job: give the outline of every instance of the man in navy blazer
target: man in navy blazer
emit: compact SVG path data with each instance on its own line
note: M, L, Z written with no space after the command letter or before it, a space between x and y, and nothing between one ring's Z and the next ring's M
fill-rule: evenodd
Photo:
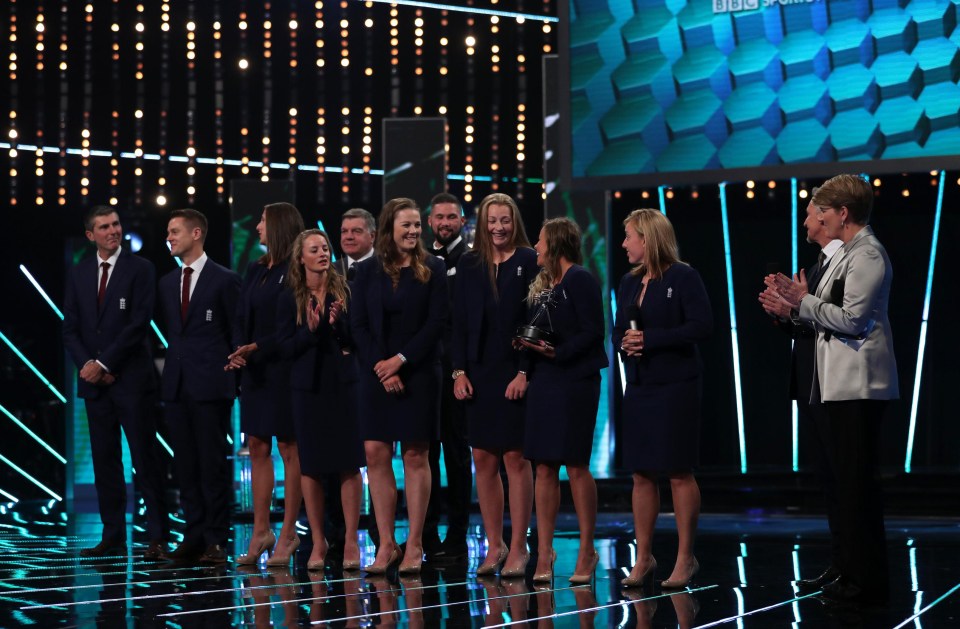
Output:
M150 543L144 557L158 559L165 549L169 531L159 464L156 453L156 425L153 408L156 379L147 334L155 300L155 271L151 263L122 249L122 229L116 209L108 206L95 206L85 216L85 236L97 247L97 255L83 260L69 271L66 286L63 332L64 345L79 371L77 394L85 401L99 510L103 526L101 541L96 546L82 550L81 557L102 556L126 550L126 492L122 460L121 427L126 436L136 474L135 478L145 503Z
M213 564L226 562L225 546L229 535L232 480L229 442L231 408L237 392L236 371L224 371L223 366L232 349L232 329L241 283L240 275L211 261L203 249L208 229L207 218L195 209L173 210L168 223L167 238L172 256L180 259L183 269L175 269L160 279L159 295L169 341L161 382L161 392L166 417L173 441L175 468L180 486L180 497L186 525L183 542L168 557L175 560Z

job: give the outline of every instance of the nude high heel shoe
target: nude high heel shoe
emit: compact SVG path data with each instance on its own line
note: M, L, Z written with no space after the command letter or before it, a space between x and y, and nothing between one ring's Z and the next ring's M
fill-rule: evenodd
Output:
M391 566L400 561L402 557L402 553L398 545L395 543L393 548L386 564L377 566L376 562L365 567L364 571L370 574L383 574L387 572Z
M698 561L694 557L692 571L686 580L672 580L668 579L661 582L662 589L680 589L686 587L693 579L699 571L700 567Z
M289 552L283 555L274 552L273 556L267 560L266 565L269 566L288 566L300 544L300 539L298 535L295 535L290 543Z
M272 530L268 530L266 534L262 535L259 541L256 552L239 556L235 559L238 565L256 565L261 555L265 552L272 555L272 550L276 542L276 537Z
M553 582L553 577L554 567L557 555L555 550L551 550L551 566L549 571L534 574L532 581L536 583Z
M477 576L491 575L496 574L503 564L509 552L506 544L501 544L500 548L497 554L496 559L493 563L488 564L486 563L478 567L476 571Z
M580 585L581 584L588 584L592 582L594 578L596 569L599 562L599 554L595 549L594 551L590 566L587 573L583 574L578 574L576 573L569 577L568 581L572 584Z
M525 577L527 566L529 562L530 556L529 552L526 552L524 561L519 565L513 568L506 568L501 571L501 578L510 578Z
M654 558L644 573L637 577L631 577L629 576L621 580L622 586L626 588L641 587L645 585L649 579L650 579L654 576L657 566L656 558Z

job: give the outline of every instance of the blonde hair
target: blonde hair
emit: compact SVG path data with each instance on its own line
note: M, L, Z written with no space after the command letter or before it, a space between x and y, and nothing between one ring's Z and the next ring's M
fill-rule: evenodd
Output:
M495 267L494 261L495 249L490 233L486 228L490 206L499 205L509 207L514 228L511 237L510 247L515 248L522 246L529 247L530 245L519 209L516 203L509 195L501 193L492 193L482 200L477 213L477 227L473 249L487 268L490 281L495 295L497 295Z
M288 284L293 292L296 303L297 315L296 321L297 325L302 325L312 295L306 283L306 273L301 260L305 239L314 236L321 236L325 241L332 255L332 244L330 238L324 231L317 229L310 229L301 232L295 239L293 244L287 279ZM348 299L350 293L348 284L344 277L337 272L335 267L331 262L326 273L326 291L343 304L343 311L346 312ZM326 305L321 303L321 313Z
M394 239L394 223L397 215L401 210L412 209L419 213L420 209L414 200L407 198L396 198L388 201L380 212L375 246L375 250L385 272L391 279L395 289L399 282L401 253ZM427 253L420 240L410 254L411 264L415 279L421 283L427 283L431 276L431 269L424 263Z
M623 222L625 229L633 229L645 242L645 252L644 261L633 268L630 273L637 276L646 274L652 277L660 278L670 265L682 262L679 257L679 251L674 228L668 218L659 211L652 209L637 209L630 213Z
M538 295L543 291L551 289L555 281L559 279L561 274L560 259L563 258L574 264L582 264L581 242L582 234L578 225L572 220L566 217L547 219L543 224L544 237L546 241L546 252L543 258L543 266L531 284L528 292L527 301L531 304L535 303Z

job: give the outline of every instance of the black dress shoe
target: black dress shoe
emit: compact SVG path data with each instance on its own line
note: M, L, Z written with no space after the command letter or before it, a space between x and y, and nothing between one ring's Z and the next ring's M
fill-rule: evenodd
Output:
M450 563L465 561L469 555L468 547L465 539L451 540L449 538L441 544L440 548L433 552L427 554L428 560L437 562Z
M861 605L881 605L887 602L889 596L886 589L866 589L841 576L831 583L825 584L822 588L823 597L837 603L847 603Z
M143 558L149 560L156 560L164 558L168 551L168 546L166 542L161 540L151 540L147 548L143 554Z
M210 544L199 558L199 563L211 565L214 564L224 564L227 560L227 555L223 547L218 544Z
M174 551L165 553L163 558L168 560L180 562L195 561L201 556L203 551L199 545L185 542L180 544Z
M803 579L796 581L797 588L801 591L810 592L822 589L826 585L835 581L841 576L838 569L831 565L820 575L812 579Z
M104 540L92 547L83 549L78 552L81 557L101 557L113 555L126 555L126 540Z

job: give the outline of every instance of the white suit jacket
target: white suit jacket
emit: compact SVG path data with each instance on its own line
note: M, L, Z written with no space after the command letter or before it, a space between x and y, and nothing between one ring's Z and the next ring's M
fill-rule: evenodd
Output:
M825 402L863 399L886 400L899 398L897 370L888 317L888 307L892 276L892 267L887 253L869 226L865 226L832 257L814 295L805 296L800 303L799 318L812 324L817 331L816 348L816 376L814 386L819 382L821 400Z

